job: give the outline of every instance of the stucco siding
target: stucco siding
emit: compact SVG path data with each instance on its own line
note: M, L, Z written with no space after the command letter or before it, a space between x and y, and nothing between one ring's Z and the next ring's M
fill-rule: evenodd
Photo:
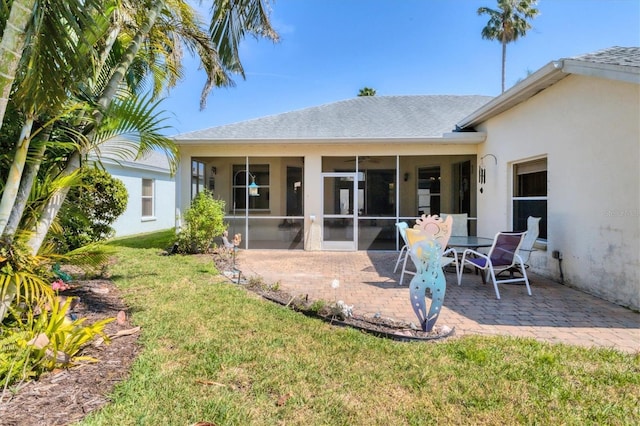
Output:
M125 213L116 220L112 226L116 231L116 237L139 234L172 228L175 226L175 180L165 173L149 170L143 170L111 165L106 165L106 169L110 174L124 183L128 192L128 204ZM150 217L142 217L142 178L154 180L154 214Z
M640 310L640 85L592 77L571 75L521 104L489 120L477 129L487 131L486 143L480 147L479 157L489 153L497 155L498 165L489 157L485 158L488 180L478 198L478 235L492 235L498 231L511 228L512 168L515 163L538 157L547 157L548 199L548 238L546 250L534 252L531 263L533 271L560 280L559 262L550 255L555 249L562 253L562 267L565 283L614 302Z

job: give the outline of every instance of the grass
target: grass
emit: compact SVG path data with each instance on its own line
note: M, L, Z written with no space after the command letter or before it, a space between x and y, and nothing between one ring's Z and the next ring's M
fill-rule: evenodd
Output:
M161 256L158 249L170 246L172 234L116 241L120 260L112 267L113 278L131 308L133 321L142 327L142 353L135 362L129 379L117 386L110 405L86 418L82 425L189 425L202 420L221 425L360 425L491 424L640 424L640 356L625 354L609 349L591 349L542 343L528 339L472 336L427 343L400 343L371 336L349 329L334 327L263 300L219 276L210 258L191 256ZM150 241L151 248L145 248L144 241Z

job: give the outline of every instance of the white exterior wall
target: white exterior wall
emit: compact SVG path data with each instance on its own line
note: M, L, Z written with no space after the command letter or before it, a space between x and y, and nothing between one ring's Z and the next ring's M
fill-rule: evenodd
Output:
M169 173L151 170L125 167L111 164L105 164L105 168L113 177L122 180L128 191L128 202L126 211L111 225L116 230L116 237L145 233L174 228L176 212L175 205L175 180L170 177ZM154 180L154 217L142 217L142 178Z
M495 154L498 164L490 157L484 159L487 175L483 193L478 193L478 236L492 236L498 231L511 229L512 170L514 162L546 156L548 171L548 247L533 253L531 260L532 271L560 280L559 261L552 258L552 250L558 250L563 254L562 267L565 283L624 306L640 310L640 85L584 76L570 75L527 101L485 122L477 129L487 131L486 143L480 146L478 155Z

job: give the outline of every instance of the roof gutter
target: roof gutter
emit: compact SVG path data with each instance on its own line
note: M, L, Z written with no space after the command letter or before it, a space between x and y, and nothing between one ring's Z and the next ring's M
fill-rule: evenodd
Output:
M559 81L568 75L564 68L564 60L553 61L544 66L524 80L512 87L502 94L493 99L470 115L466 117L457 124L457 129L461 130L474 127L480 123L513 107L526 100L555 83Z

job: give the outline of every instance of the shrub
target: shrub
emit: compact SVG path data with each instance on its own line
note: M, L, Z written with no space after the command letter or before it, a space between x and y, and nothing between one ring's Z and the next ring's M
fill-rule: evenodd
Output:
M222 200L214 199L212 193L205 189L194 198L190 207L184 214L184 224L177 236L177 251L181 253L205 253L210 248L214 238L221 236L227 227L224 221L225 202Z
M88 168L83 171L81 186L72 188L69 193L58 215L63 233L54 238L61 252L67 252L94 242L104 241L112 236L114 232L110 225L126 210L128 199L128 194L125 186L121 180L112 177L109 173L96 169Z
M74 362L82 360L78 354L83 347L96 336L104 337L103 328L112 318L84 326L85 319L71 319L69 313L71 298L67 298L64 302L57 298L50 282L54 282L57 288L64 287L62 281L55 281L50 269L50 259L30 255L28 250L17 239L10 244L4 241L0 242L0 389L4 389L16 382L37 377L43 372L58 367L67 367Z

